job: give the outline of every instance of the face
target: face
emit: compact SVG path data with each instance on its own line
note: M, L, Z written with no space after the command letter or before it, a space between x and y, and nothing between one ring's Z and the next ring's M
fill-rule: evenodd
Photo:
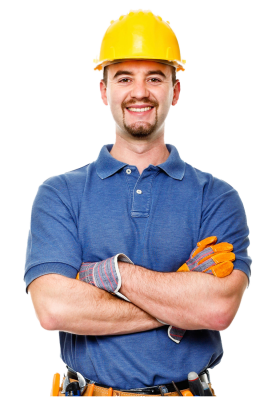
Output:
M158 137L164 133L164 124L171 105L175 105L178 101L180 89L180 84L178 80L174 85L172 83L172 67L167 65L152 61L136 61L131 60L115 64L108 65L108 79L106 87L102 79L100 86L103 102L110 105L111 111L116 124L116 132L123 137L132 137L140 140Z

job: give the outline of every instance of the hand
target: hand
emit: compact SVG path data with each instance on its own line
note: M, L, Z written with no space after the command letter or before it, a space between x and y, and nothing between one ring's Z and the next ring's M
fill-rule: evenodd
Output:
M189 258L176 272L203 272L222 278L230 274L233 269L233 262L235 259L235 255L232 251L234 246L226 242L216 244L217 240L216 235L205 239L200 242L198 242L196 248L194 248ZM177 343L181 341L185 333L185 330L171 326L168 329L168 336Z
M205 272L214 275L218 277L224 277L228 275L232 272L233 268L233 263L231 262L235 260L235 255L236 254L232 253L233 248L232 244L225 242L214 244L218 241L216 236L212 236L205 239L197 243L197 246L192 252L189 259L176 271L179 272L184 271L189 272L187 271Z

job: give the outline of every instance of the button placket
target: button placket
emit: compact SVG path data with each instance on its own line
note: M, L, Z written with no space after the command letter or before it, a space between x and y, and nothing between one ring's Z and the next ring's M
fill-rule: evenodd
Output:
M143 172L136 181L138 169L132 170L132 175L126 175L128 181L130 182L131 178L135 177L136 183L132 189L131 214L132 217L141 218L145 218L149 217L152 199L152 183L155 177L158 175L159 171L152 172L153 168L150 168L149 171L145 170Z
M148 217L150 212L150 208L152 192L152 182L155 177L158 173L158 171L155 173L148 173L148 171L144 171L137 181L136 186L140 189L135 189L133 194L133 198L131 214L134 217Z

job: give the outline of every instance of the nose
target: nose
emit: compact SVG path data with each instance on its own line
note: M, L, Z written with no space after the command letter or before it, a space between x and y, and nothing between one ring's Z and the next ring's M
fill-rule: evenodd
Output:
M140 80L135 80L131 91L131 97L134 98L138 99L142 99L149 96L149 91L148 91L146 82L142 79Z

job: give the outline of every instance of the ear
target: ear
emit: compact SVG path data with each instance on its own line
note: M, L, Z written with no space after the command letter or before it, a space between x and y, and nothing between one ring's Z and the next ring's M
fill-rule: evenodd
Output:
M104 80L101 80L100 83L101 98L102 98L104 104L107 105L108 105L107 96L107 92L106 94L107 88L105 84Z
M174 86L174 93L172 103L173 106L177 104L179 98L180 92L180 82L181 81L177 80Z

